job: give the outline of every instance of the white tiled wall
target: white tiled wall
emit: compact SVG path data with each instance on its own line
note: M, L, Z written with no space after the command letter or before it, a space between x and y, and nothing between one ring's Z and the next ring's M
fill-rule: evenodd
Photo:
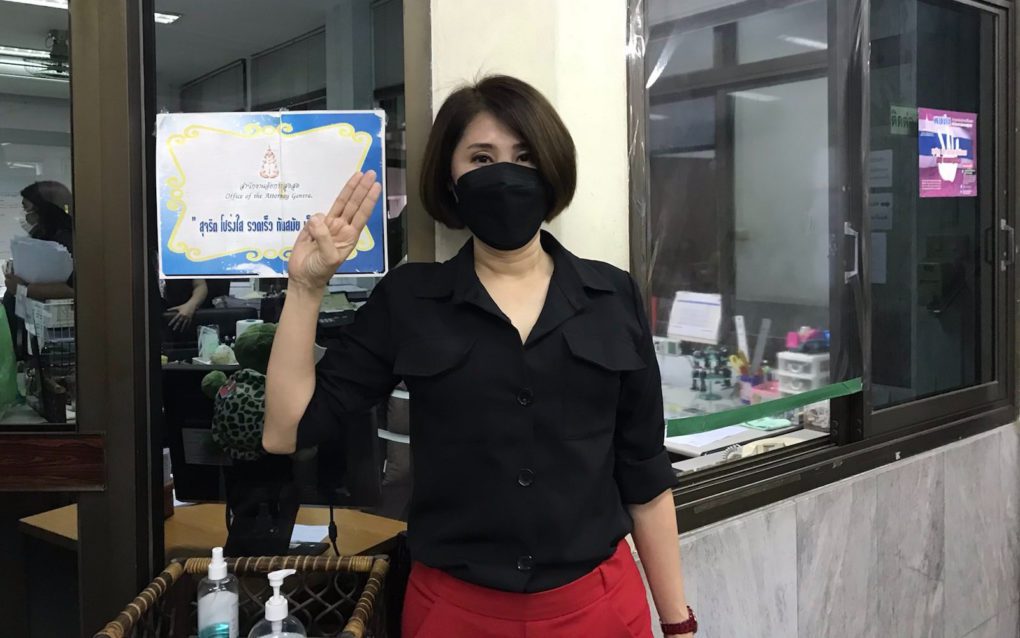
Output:
M1020 463L1020 426L1010 425L846 480L748 514L682 535L681 541L688 598L699 617L701 638L1020 638L1018 607L1020 600Z

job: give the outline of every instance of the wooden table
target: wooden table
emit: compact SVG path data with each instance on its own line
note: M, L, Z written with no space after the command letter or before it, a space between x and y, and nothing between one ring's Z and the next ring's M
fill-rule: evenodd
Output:
M207 557L213 547L221 546L226 542L225 505L208 503L175 507L175 515L166 520L164 525L166 558ZM338 531L338 544L341 554L350 555L379 553L387 550L396 536L406 528L406 523L353 510L337 509L335 515ZM77 551L78 535L77 505L70 505L19 520L19 526L24 533L73 551ZM327 525L329 521L328 508L300 507L296 522L303 525Z

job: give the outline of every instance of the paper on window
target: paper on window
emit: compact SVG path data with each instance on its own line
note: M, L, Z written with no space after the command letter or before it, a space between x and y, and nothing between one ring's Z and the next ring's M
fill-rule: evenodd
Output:
M721 300L721 295L680 291L676 293L670 316L668 328L668 336L686 341L708 344L717 344L722 313Z

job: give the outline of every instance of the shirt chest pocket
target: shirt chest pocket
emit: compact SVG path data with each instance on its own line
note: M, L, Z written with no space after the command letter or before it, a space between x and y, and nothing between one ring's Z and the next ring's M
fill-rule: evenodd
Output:
M471 370L471 353L475 342L469 338L454 336L441 336L415 340L401 345L394 362L394 373L403 379L412 398L411 413L412 436L420 436L414 433L416 414L430 424L426 434L430 437L461 439L471 432L457 415L465 406L465 397L471 397L470 387L475 376Z
M448 337L444 336L413 341L402 345L397 355L394 365L394 373L406 381L409 389L424 382L438 382L455 370L463 366L473 345L473 340L461 337Z
M615 426L615 416L622 386L626 375L645 369L646 364L639 355L632 340L626 334L600 334L577 331L563 331L567 354L562 376L562 399L564 407L564 414L559 426L561 436L568 438L582 438L610 430Z

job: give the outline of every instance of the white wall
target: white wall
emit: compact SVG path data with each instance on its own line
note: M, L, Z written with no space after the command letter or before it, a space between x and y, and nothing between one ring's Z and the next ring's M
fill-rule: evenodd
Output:
M550 228L569 249L582 256L604 260L626 269L629 264L626 57L626 4L618 0L516 0L511 3L479 2L475 0L431 0L433 113L437 112L447 95L462 84L492 73L511 74L531 83L551 100L573 135L578 152L578 189L573 203ZM456 252L466 235L437 228L436 259L444 260Z

